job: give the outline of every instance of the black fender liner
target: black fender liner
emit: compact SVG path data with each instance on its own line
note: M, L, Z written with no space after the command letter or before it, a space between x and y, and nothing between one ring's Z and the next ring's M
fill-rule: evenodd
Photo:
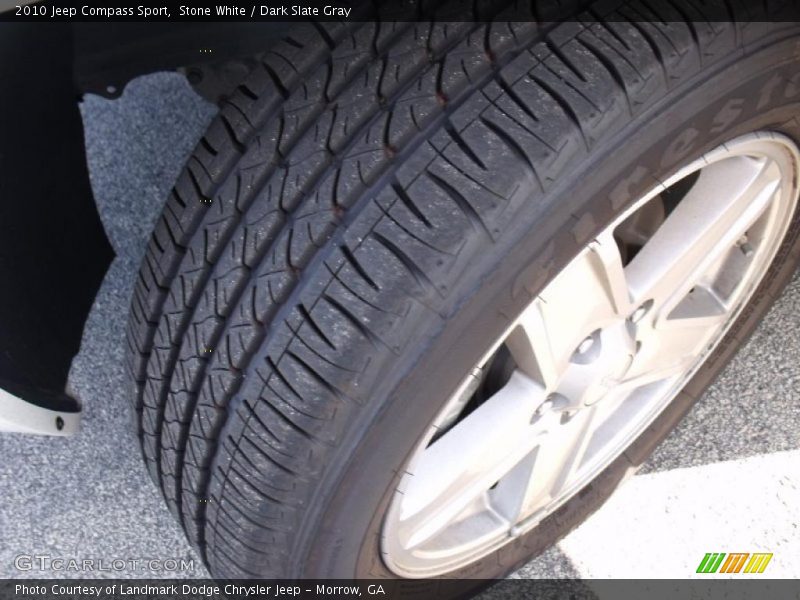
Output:
M7 23L0 27L0 130L0 386L11 394L43 407L66 412L79 412L80 404L65 393L65 386L72 359L79 350L84 324L98 288L114 255L95 207L86 165L83 130L77 102L79 95L73 82L72 28L67 24Z
M78 106L82 93L93 93L117 98L131 78L158 70L191 69L213 76L231 61L249 57L266 47L285 30L285 23L132 23L4 22L0 24L0 252L0 389L41 407L63 412L79 412L80 404L66 393L67 378L73 357L78 353L87 314L114 254L98 215L88 176L82 122ZM231 81L213 78L197 88L216 98Z

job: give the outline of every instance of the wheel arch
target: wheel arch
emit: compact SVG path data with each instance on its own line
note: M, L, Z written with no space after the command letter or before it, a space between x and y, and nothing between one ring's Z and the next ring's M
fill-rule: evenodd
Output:
M214 76L221 64L262 50L283 28L282 24L188 23L184 25L125 23L3 23L0 27L0 76L5 85L0 97L0 110L4 123L0 140L0 309L0 430L61 434L74 432L81 405L67 390L67 380L72 360L79 350L84 326L95 296L114 254L100 219L92 193L86 160L83 128L78 104L83 93L94 93L117 98L131 79L152 72L193 66L213 76L201 91L212 95L231 82ZM57 427L53 416L61 414L68 422ZM23 419L22 413L42 415L41 419Z

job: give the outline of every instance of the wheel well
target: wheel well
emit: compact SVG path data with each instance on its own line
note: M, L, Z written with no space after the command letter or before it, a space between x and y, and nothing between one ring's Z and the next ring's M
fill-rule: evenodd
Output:
M285 28L281 23L250 24L232 23L217 24L53 23L46 27L33 23L4 23L0 37L0 78L5 84L0 99L0 110L7 124L0 139L0 301L0 388L32 403L59 411L77 411L81 407L64 391L72 359L78 352L86 319L96 293L114 254L98 216L89 180L78 100L84 92L119 97L130 78L156 71L178 69L213 74L230 60L251 56L262 50ZM213 77L200 88L208 94L218 94L225 78Z
M0 297L0 387L38 405L63 411L78 410L78 404L64 393L70 362L79 349L84 323L98 287L113 256L94 203L86 164L82 124L77 103L78 95L72 79L72 31L61 23L47 27L23 23L5 26L0 37L0 77L6 84L0 98L0 111L4 116L4 130L0 140L0 280L3 291Z

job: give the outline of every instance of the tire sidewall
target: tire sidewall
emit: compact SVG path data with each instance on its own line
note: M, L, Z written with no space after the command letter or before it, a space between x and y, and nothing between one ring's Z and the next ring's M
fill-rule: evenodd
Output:
M371 401L373 410L351 426L350 443L340 450L341 460L332 462L319 495L318 519L305 529L300 549L303 577L394 577L380 558L380 534L382 521L405 464L442 405L485 350L487 340L496 339L531 300L604 227L654 185L709 150L740 135L756 131L775 131L800 141L800 125L794 117L800 97L795 39L785 39L696 75L628 123L620 124L570 171L574 176L551 189L542 201L548 210L518 215L514 229L507 232L503 241L487 250L449 296L441 313L453 315L441 331L431 323L420 323L419 352L400 358L392 367L394 384L377 390ZM511 571L556 542L598 508L625 477L633 472L684 416L757 325L790 278L800 257L800 211L796 211L782 246L762 282L736 322L682 392L618 459L568 502L525 535L447 577L492 579Z

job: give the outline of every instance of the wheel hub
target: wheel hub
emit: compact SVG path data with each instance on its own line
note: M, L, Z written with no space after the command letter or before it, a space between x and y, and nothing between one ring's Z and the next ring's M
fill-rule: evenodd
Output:
M622 380L632 364L636 349L635 331L626 320L619 320L590 334L576 349L562 379L559 383L555 393L567 401L553 404L553 409L573 413L599 401Z

